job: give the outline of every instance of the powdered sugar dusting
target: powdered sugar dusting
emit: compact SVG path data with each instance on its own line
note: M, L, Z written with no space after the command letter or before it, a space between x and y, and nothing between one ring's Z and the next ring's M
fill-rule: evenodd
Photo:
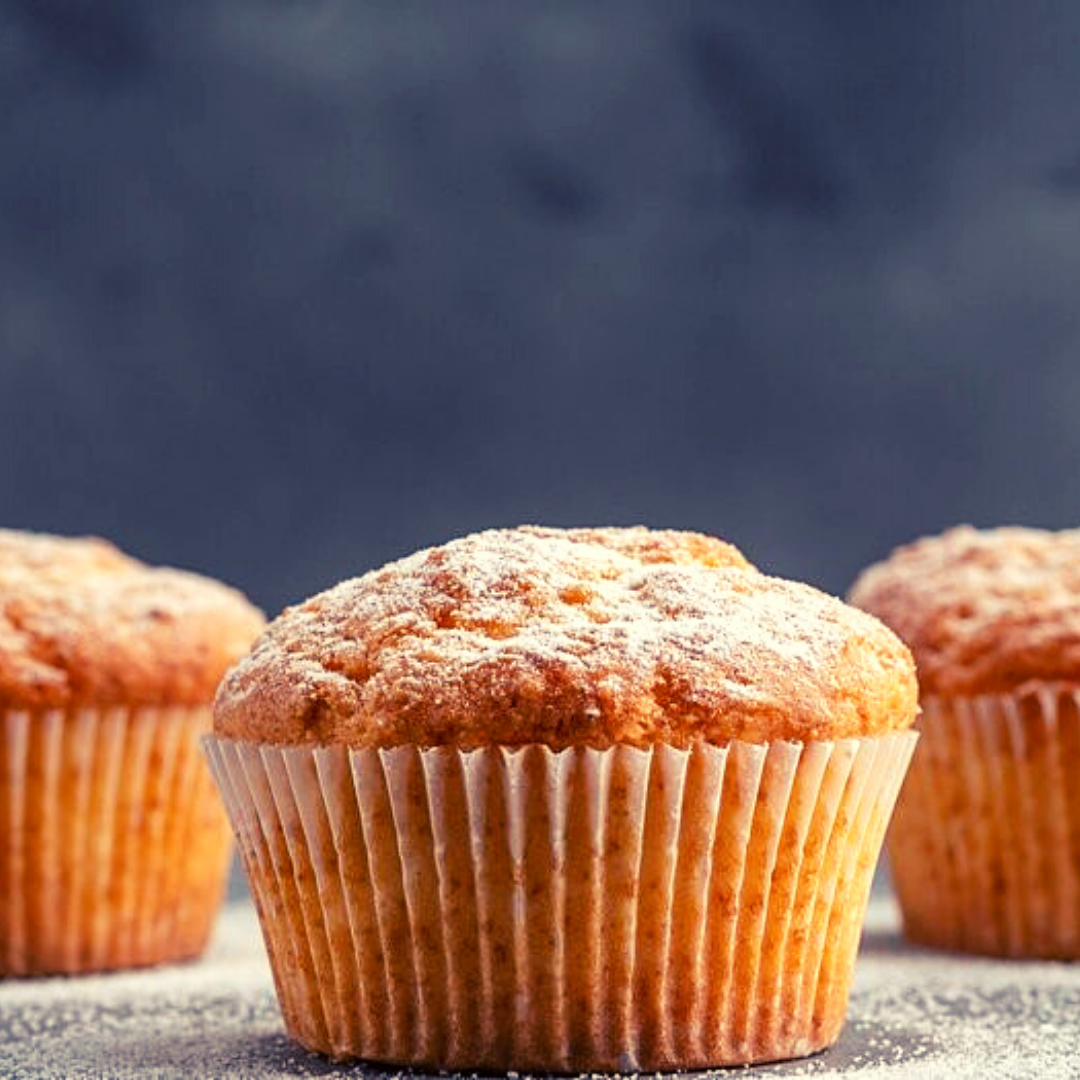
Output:
M289 1042L282 1033L254 911L240 902L225 910L212 952L200 963L144 972L65 980L9 981L0 983L0 1077L11 1078L155 1077L163 1079L229 1075L244 1080L342 1075L385 1078L402 1074L393 1069L336 1066ZM987 1077L1064 1079L1077 1076L1077 1016L1080 1011L1080 965L1012 962L944 955L906 946L897 934L895 908L889 896L877 895L871 902L846 1028L837 1046L815 1058L755 1068L746 1075L938 1080L983 1080Z
M923 691L970 695L1013 690L1029 680L1075 680L1080 667L1080 530L1048 531L1016 527L979 530L964 525L898 548L888 559L865 570L851 590L852 602L879 616L909 644L917 659Z
M420 742L577 742L582 717L594 717L588 737L595 745L703 736L715 740L862 734L910 723L914 709L912 666L904 648L874 620L811 588L757 574L727 544L690 534L611 529L570 531L528 529L487 531L417 554L323 593L278 619L224 685L216 708L219 734L279 741ZM256 710L261 728L248 732L245 725Z
M226 666L243 653L262 625L261 615L237 592L205 577L178 570L149 567L127 556L105 541L94 538L65 538L0 529L0 699L7 707L59 707L77 704L202 703L209 699Z

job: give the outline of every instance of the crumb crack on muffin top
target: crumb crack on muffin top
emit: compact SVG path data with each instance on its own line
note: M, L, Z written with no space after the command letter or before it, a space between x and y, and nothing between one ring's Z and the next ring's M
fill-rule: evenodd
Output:
M732 545L699 534L631 528L561 530L528 526L480 533L429 549L341 584L282 614L222 682L214 713L218 735L274 743L343 743L351 746L545 744L554 748L710 741L830 738L864 735L906 726L915 718L915 693L911 657L895 636L873 618L809 587L759 574Z
M983 530L964 525L895 549L888 559L864 570L851 589L850 602L878 616L903 638L915 655L922 692L966 696L1014 691L1031 682L1080 683L1080 530L1048 531L1017 526Z
M217 582L192 573L146 566L98 538L66 538L0 529L0 709L28 709L123 705L192 705L208 703L225 669L245 652L263 625L262 616L241 594Z

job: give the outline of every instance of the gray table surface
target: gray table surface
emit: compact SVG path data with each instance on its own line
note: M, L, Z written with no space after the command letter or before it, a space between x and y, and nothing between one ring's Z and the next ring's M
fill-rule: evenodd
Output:
M283 1034L254 912L245 900L233 900L223 913L213 946L202 962L150 971L83 978L0 982L0 1077L80 1078L85 1077L310 1077L334 1074L379 1077L393 1075L363 1066L338 1067L293 1045ZM994 1077L1080 1077L1080 964L1016 963L942 955L908 946L898 937L895 907L887 893L872 899L845 1031L837 1046L816 1058L753 1069L754 1076L981 1078Z

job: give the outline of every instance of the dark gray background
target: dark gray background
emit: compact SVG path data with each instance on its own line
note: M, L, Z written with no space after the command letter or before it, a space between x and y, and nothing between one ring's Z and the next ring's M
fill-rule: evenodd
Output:
M106 534L145 558L203 569L239 584L270 611L343 577L450 535L494 524L639 522L704 529L734 539L763 567L841 592L859 568L902 540L958 522L1080 523L1080 4L1017 2L471 3L0 1L0 521L20 527Z

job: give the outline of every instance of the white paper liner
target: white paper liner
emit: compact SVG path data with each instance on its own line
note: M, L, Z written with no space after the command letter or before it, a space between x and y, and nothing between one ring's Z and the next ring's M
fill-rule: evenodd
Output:
M0 976L66 974L145 965L197 955L206 945L225 883L231 839L227 822L197 742L212 722L208 708L0 711Z
M1052 685L1036 691L953 699L932 696L923 701L922 740L901 794L889 838L890 862L907 934L914 940L942 948L1002 956L1080 959L1080 691Z
M305 1046L334 1056L450 1068L558 1070L688 1068L804 1055L834 1042L842 1024L866 899L883 834L917 736L910 733L832 743L635 748L552 750L537 745L509 750L280 748L207 737L204 742L236 832L260 916L287 1030Z

